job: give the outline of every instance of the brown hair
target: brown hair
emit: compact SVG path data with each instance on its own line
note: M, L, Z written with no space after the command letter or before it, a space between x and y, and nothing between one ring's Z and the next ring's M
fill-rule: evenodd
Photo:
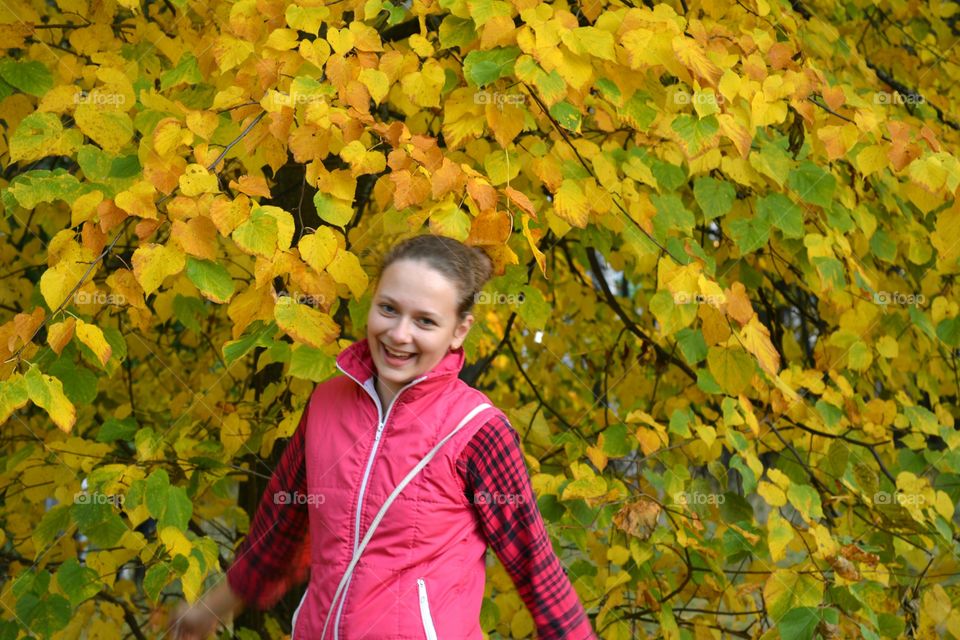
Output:
M429 234L425 234L406 239L393 246L383 259L378 275L378 279L390 264L401 259L420 260L442 274L456 285L460 297L457 308L460 319L464 319L471 309L479 292L492 275L493 266L491 260L482 249L466 245L455 239L449 237Z

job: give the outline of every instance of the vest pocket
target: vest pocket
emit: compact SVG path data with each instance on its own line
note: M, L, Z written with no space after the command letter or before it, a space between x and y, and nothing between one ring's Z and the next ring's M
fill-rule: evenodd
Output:
M431 615L429 605L424 578L418 578L417 582L418 586L420 611L423 625L427 640L437 640L437 636Z

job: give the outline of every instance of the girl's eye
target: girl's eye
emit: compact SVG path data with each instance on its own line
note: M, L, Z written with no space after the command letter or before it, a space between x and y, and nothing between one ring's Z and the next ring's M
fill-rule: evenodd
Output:
M381 303L383 304L380 304L380 308L384 310L384 311L391 312L393 309L391 305L385 303Z
M428 324L435 325L436 323L432 320L428 318L423 318L421 319L424 324Z

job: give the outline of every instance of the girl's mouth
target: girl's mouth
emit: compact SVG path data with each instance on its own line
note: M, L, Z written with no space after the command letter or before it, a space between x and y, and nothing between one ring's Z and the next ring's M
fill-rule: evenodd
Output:
M416 358L416 354L410 354L402 352L393 352L381 343L382 353L387 364L394 367L402 367Z

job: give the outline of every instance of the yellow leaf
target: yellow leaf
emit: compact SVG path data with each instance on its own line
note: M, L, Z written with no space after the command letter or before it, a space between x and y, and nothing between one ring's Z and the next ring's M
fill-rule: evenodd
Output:
M149 295L158 289L166 277L179 273L185 266L185 254L175 247L150 243L138 247L132 257L134 274L145 295Z
M50 309L57 309L62 303L71 304L76 300L67 300L68 295L81 279L90 266L71 259L64 259L44 272L40 279L40 289L45 301ZM96 272L96 268L91 273L91 278Z
M782 489L771 483L762 480L758 483L757 492L771 507L780 507L785 505L787 501L786 494Z
M21 374L15 374L5 380L0 380L0 424L6 423L12 413L25 405L29 398L25 380Z
M217 176L211 173L203 166L199 164L189 164L184 174L179 177L179 184L182 194L186 196L196 196L205 193L215 193L219 191L219 187Z
M142 180L137 182L128 189L117 194L115 201L117 207L133 215L145 218L153 219L157 219L158 216L155 204L155 190L153 185L149 182Z
M133 122L127 114L119 111L103 109L101 105L84 102L77 107L74 113L74 119L81 132L90 138L109 153L119 154L132 139L134 132Z
M48 327L47 337L47 341L53 351L59 355L68 342L73 338L75 326L77 321L74 317L70 316L63 322L53 324Z
M361 71L358 79L366 87L375 103L379 105L386 97L389 91L390 81L387 75L383 72L376 69L365 68Z
M348 29L343 29L329 28L326 39L336 54L344 55L352 49L354 45L354 34Z
M227 415L222 422L220 432L220 439L223 445L225 454L229 456L233 456L247 440L252 434L249 423L241 418L235 411Z
M290 296L282 296L277 299L274 309L274 317L278 326L298 342L317 348L322 348L335 340L339 334L339 327L328 314L316 310L308 306L300 304Z
M78 197L71 203L71 225L75 227L94 217L97 211L97 207L103 199L103 193L98 190L89 192Z
M815 576L807 574L800 574L790 570L782 570L778 569L769 576L763 588L764 599L768 607L768 611L773 620L779 620L791 609L798 607L815 607L821 604L823 599L823 585Z
M190 557L193 546L181 530L173 526L166 526L159 533L159 537L164 546L171 556L182 555L185 557Z
M326 226L321 226L315 233L303 236L298 243L298 247L301 257L309 266L319 273L324 271L333 259L337 252L339 247L337 236L334 230Z
M235 38L225 34L222 34L216 38L212 49L214 57L221 72L225 72L242 63L254 52L254 45L250 42Z
M676 35L672 41L672 48L680 62L690 70L697 77L710 86L716 86L722 73L719 67L708 58L706 53L698 42L683 35Z
M716 347L709 347L707 359L708 368L721 388L728 394L737 395L746 390L749 386L755 370L754 360L746 353L739 349Z
M359 299L368 286L368 277L355 254L344 250L337 253L325 270L339 283L347 285L355 299Z
M38 367L34 366L24 376L24 383L30 399L34 404L44 409L49 415L52 420L63 432L70 433L76 421L76 409L64 394L61 381L55 377L41 373Z
M768 535L767 539L772 561L776 563L784 559L786 553L786 549L795 536L793 529L790 525L779 513L776 509L772 509L768 517L767 524Z
M767 328L761 324L758 317L754 315L738 334L746 350L754 355L762 368L771 378L775 378L779 370L780 359L779 354L773 345Z
M98 326L86 323L78 319L76 322L76 334L79 340L91 349L100 362L101 366L105 366L109 360L112 352L112 348L106 340L102 331Z
M554 208L557 215L562 219L575 227L584 228L588 221L590 205L580 185L573 179L567 178L562 184L554 197Z

